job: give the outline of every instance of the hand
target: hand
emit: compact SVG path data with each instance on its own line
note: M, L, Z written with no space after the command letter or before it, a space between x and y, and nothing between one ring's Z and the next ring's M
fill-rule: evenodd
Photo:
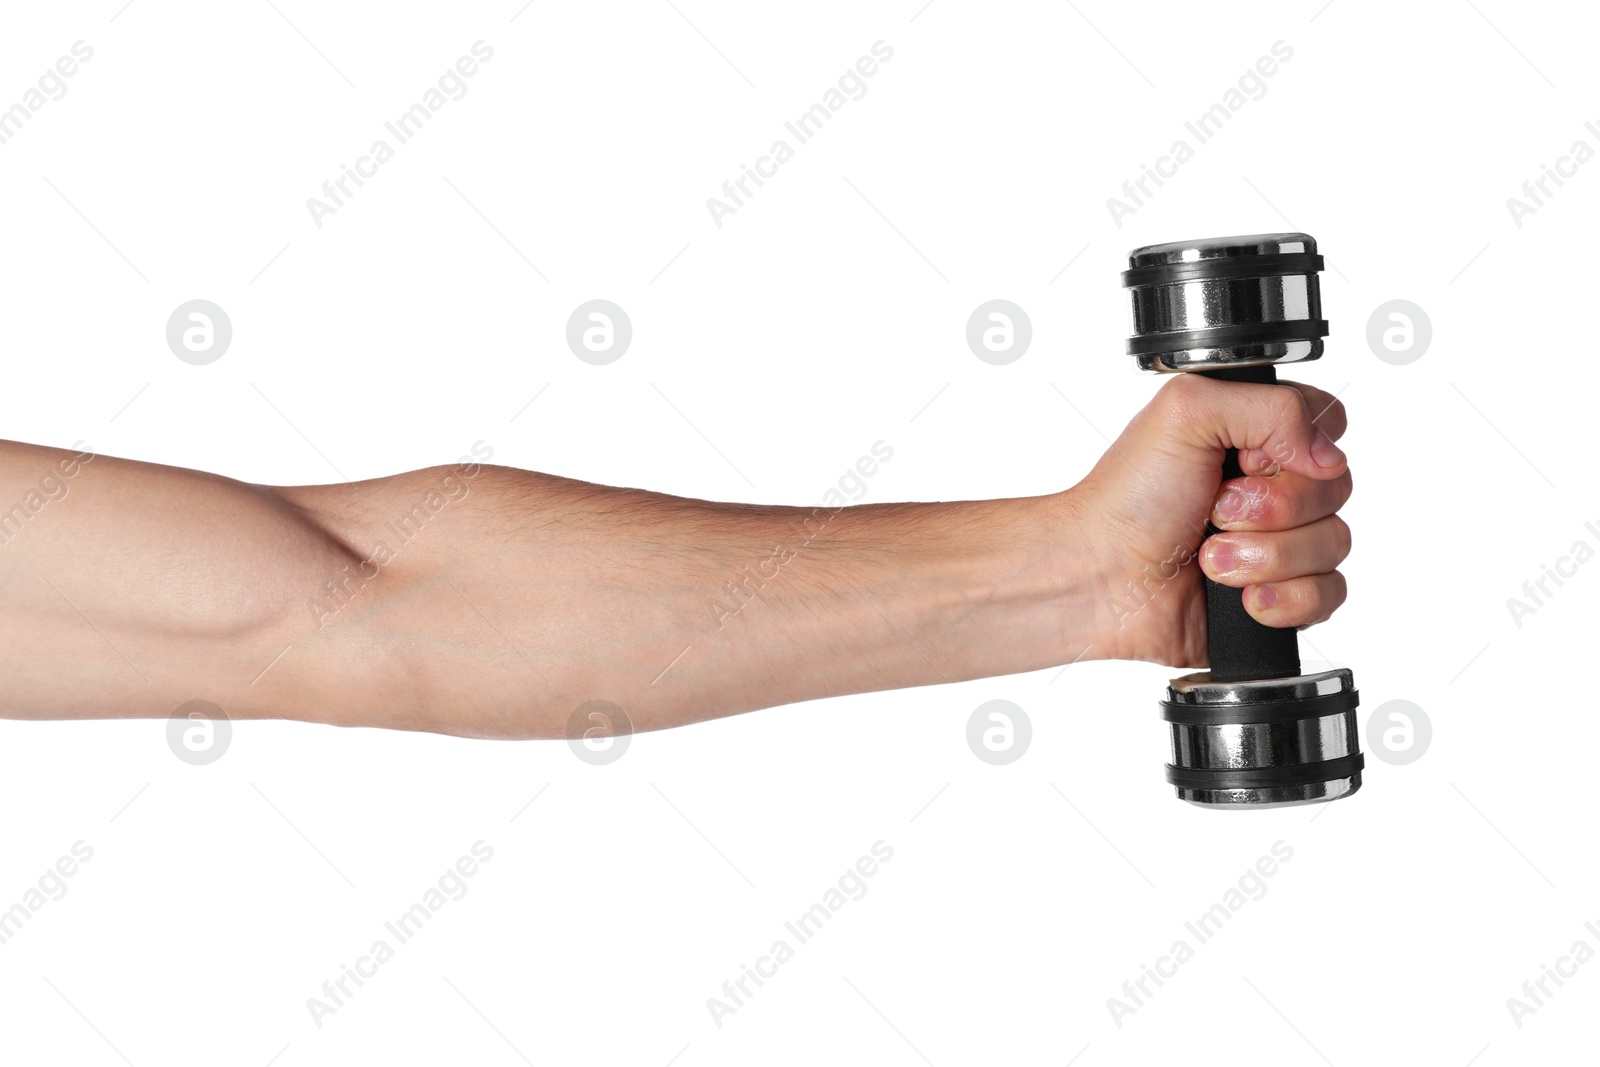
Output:
M1346 581L1336 569L1350 550L1350 528L1335 513L1349 497L1352 485L1346 458L1335 444L1348 427L1344 405L1318 388L1294 383L1244 384L1179 373L1170 379L1072 494L1081 508L1104 590L1095 625L1109 646L1103 654L1191 668L1207 665L1205 597L1199 570L1221 584L1244 589L1243 603L1254 619L1273 627L1303 627L1325 620L1346 598ZM1221 482L1221 463L1226 448L1239 448L1243 477ZM1201 545L1208 519L1222 531Z

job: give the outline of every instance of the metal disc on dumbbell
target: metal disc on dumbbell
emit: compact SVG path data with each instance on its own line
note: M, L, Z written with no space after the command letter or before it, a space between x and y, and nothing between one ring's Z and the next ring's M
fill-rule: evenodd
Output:
M1309 675L1238 682L1216 682L1207 671L1174 679L1160 708L1171 730L1172 761L1166 775L1180 798L1202 805L1285 805L1336 799L1354 792L1360 787L1363 761L1355 712L1358 701L1351 670L1341 668Z
M1328 323L1322 318L1318 274L1324 264L1314 238L1302 233L1272 234L1168 243L1136 249L1129 256L1130 269L1121 277L1132 298L1133 332L1127 343L1128 354L1135 356L1140 369L1166 372L1216 369L1314 360L1321 356Z
M1358 696L1348 668L1302 675L1295 629L1261 625L1243 608L1242 591L1205 580L1210 670L1173 679L1160 708L1172 734L1167 776L1180 798L1207 807L1263 807L1326 801L1353 794L1360 788L1363 763L1355 714ZM1319 359L1329 324L1322 318L1318 273L1324 265L1314 238L1302 233L1276 233L1150 245L1133 251L1122 279L1132 298L1133 332L1126 345L1141 370L1192 373L1233 381L1275 383L1275 365ZM1222 478L1241 476L1235 450L1227 451Z

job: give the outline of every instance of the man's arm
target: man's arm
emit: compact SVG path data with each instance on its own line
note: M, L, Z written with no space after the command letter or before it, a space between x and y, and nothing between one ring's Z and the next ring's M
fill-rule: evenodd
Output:
M652 729L806 699L1032 670L1082 659L1124 657L1199 664L1204 660L1203 598L1192 557L1217 494L1222 449L1247 449L1244 512L1219 518L1240 551L1222 580L1255 587L1245 600L1270 625L1301 625L1326 616L1344 595L1334 568L1348 549L1348 532L1332 513L1349 493L1343 455L1318 442L1319 426L1335 439L1345 428L1342 407L1309 387L1238 386L1197 380L1171 382L1080 486L1055 495L1009 500L803 508L710 503L482 465L439 467L348 485L271 488L181 469L19 444L0 444L0 510L0 577L0 714L27 719L167 715L186 700L209 699L235 718L274 717L496 737L559 737L575 707L594 698L620 704L636 729ZM1284 591L1263 607L1261 589Z

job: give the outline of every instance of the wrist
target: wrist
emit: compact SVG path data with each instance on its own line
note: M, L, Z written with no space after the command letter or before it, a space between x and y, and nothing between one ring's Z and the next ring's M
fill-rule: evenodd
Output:
M1105 583L1100 570L1104 552L1098 551L1084 520L1081 496L1074 489L1044 496L989 502L976 506L987 509L970 557L972 567L967 576L971 617L976 622L969 645L978 655L972 677L1028 671L1111 656L1102 624Z

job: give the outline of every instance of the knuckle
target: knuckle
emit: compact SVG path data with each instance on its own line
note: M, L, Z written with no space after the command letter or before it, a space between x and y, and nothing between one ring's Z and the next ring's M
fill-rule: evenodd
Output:
M1328 403L1324 414L1319 417L1327 421L1332 426L1343 428L1348 426L1347 410L1342 400L1335 398Z
M1344 506L1352 496L1353 490L1353 479L1348 469L1334 482L1335 490L1335 510Z
M1269 536L1253 536L1245 535L1237 538L1239 569L1244 575L1272 575L1280 572L1284 555L1282 548L1277 539Z
M1155 403L1167 416L1186 421L1193 416L1200 402L1200 395L1207 383L1196 375L1185 373L1179 373L1170 376L1157 394Z
M1308 404L1304 395L1300 390L1288 385L1273 386L1274 394L1272 401L1274 410L1281 420L1287 423L1308 421L1309 415Z
M1336 556L1337 561L1341 562L1348 557L1352 549L1352 532L1348 522L1337 516L1332 516L1332 527L1334 531Z
M1163 391L1176 395L1192 395L1195 391L1203 389L1206 384L1206 379L1198 375L1189 373L1177 373L1169 375Z
M1247 501L1247 506L1244 517L1260 526L1272 527L1288 518L1291 510L1290 504L1283 494L1275 491L1272 484L1266 479L1256 475L1242 480L1241 489Z
M1328 620L1343 603L1345 598L1343 577L1337 572L1333 572L1310 584L1298 613L1301 617L1304 625L1314 625Z

